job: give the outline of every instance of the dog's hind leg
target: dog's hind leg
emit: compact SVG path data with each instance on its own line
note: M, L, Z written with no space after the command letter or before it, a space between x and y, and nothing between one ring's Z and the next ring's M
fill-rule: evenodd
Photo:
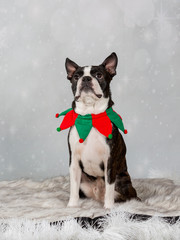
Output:
M116 196L115 201L116 202L120 202L132 199L132 198L136 198L137 200L137 195L136 191L132 185L131 179L129 173L126 171L119 173L116 177L115 187L115 191L119 193L120 194Z
M105 183L103 178L101 177L93 178L88 176L84 173L82 173L82 176L81 181L79 194L80 198L91 198L95 200L103 203L104 202L105 188Z

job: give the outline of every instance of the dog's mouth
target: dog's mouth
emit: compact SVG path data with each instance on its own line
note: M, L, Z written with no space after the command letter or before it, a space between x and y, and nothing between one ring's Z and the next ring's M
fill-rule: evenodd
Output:
M102 94L98 94L94 93L97 98L98 96L99 100L102 96Z
M95 89L91 89L91 91L99 100L102 96L102 94L98 94L93 90ZM78 101L81 96L82 91L79 92L81 93L77 96L75 96L74 100L77 101ZM85 90L85 92L86 92L86 91Z

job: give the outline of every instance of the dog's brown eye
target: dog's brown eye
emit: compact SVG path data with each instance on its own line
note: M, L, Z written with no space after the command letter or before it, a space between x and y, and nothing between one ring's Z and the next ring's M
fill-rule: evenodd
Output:
M74 75L74 79L77 80L79 79L79 75L75 74L77 75Z
M98 79L101 79L103 75L101 74L103 73L97 73L96 76Z

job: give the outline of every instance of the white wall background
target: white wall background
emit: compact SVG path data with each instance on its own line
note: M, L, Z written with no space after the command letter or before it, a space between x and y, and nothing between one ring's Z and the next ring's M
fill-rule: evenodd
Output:
M11 179L24 177L38 179L67 174L69 161L67 143L67 130L60 133L55 131L61 121L54 118L55 113L71 107L72 95L69 82L66 78L64 63L66 56L72 59L80 65L100 64L112 51L116 52L119 58L118 73L112 83L113 99L117 105L113 108L122 115L125 125L130 134L124 136L128 150L127 159L130 173L134 177L147 177L151 169L165 170L179 172L180 168L179 158L180 154L180 65L180 1L175 0L54 0L0 0L0 180Z

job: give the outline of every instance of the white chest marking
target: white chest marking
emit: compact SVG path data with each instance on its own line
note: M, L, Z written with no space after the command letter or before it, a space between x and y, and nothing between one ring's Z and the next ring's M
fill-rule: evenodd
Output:
M107 162L109 157L110 151L109 147L106 142L105 136L104 136L98 132L95 128L92 128L88 136L84 142L83 143L79 143L79 136L75 126L71 129L70 137L69 139L71 147L72 155L72 161L80 161L80 159L82 163L84 168L84 172L85 172L90 175L95 177L100 176L104 176L104 171L100 168L100 164L104 163L104 166L107 166Z
M95 101L93 105L87 105L83 103L85 102L76 102L76 110L75 108L76 113L83 115L90 114L98 114L105 111L107 108L109 100L109 97L107 98L102 97L102 98L97 101Z

